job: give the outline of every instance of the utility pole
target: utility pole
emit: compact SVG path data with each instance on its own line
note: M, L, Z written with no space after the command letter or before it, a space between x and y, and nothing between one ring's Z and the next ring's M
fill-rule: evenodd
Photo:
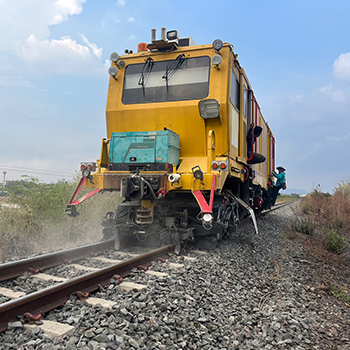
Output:
M6 181L5 183L7 171L5 169L3 172L4 177L3 175L3 187L2 196L4 196L4 191L5 185Z

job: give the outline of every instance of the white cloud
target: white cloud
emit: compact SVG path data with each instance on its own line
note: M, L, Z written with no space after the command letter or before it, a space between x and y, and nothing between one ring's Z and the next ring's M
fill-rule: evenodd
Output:
M14 77L6 76L0 76L0 86L10 87L11 86L19 87L24 88L32 88L35 86L29 80L21 76L16 77L16 79L12 78Z
M118 23L122 23L127 22L132 23L136 21L134 17L132 16L122 14L118 13L117 14L113 14L112 19L114 22Z
M292 96L289 97L289 99L290 103L300 103L304 101L304 96L299 94L298 95Z
M329 95L331 92L333 88L332 84L329 84L320 88L320 92L324 94Z
M91 49L93 53L97 58L101 59L102 55L102 48L98 48L96 44L92 43L89 42L86 37L82 34L81 35L81 36L86 44Z
M26 0L4 0L0 5L0 31L7 34L0 36L0 43L2 48L11 49L27 38L32 34L41 39L47 38L50 34L49 26L58 24L66 20L73 15L78 15L82 12L84 4L86 0Z
M107 59L106 58L104 65L104 66L106 69L106 70L110 68L111 64L111 61Z
M124 6L125 4L125 0L118 0L117 3L119 6Z
M68 16L75 15L77 15L81 13L83 9L82 5L87 1L85 0L59 0L54 4L53 9L54 12L52 22L48 24L54 24L52 25L58 24L68 19Z
M342 91L337 90L332 93L332 101L335 102L346 102L347 99L345 93Z
M126 40L127 41L132 41L136 38L135 37L134 35L130 35Z
M9 52L16 55L22 59L24 64L33 69L44 71L78 74L93 76L106 75L105 71L104 62L101 62L102 56L102 49L97 44L89 42L88 38L84 35L80 34L81 39L80 43L68 36L57 38L50 38L50 26L59 24L68 20L70 16L82 14L83 9L83 5L87 0L19 0L15 1L9 0L3 0L0 4L0 31L8 34L0 37L0 50Z
M347 100L346 95L343 91L337 90L336 90L332 84L328 84L328 85L322 87L318 90L323 94L324 94L331 99L332 102L344 102Z
M350 52L346 53L344 53L339 56L335 61L333 65L334 71L335 76L340 79L346 80L350 80Z
M346 135L342 136L330 136L326 137L326 140L328 140L337 142L345 140L349 138L350 137L350 133L349 131Z
M69 36L51 40L47 39L41 41L32 34L26 41L19 54L21 58L27 62L34 69L39 68L58 73L72 73L80 75L88 75L92 76L105 75L105 67L96 57L100 58L102 55L102 49L98 48L95 44L89 44L92 48L78 43Z

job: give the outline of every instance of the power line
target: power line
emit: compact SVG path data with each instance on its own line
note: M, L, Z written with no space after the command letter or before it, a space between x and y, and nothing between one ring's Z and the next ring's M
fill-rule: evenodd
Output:
M70 173L66 173L56 172L48 170L38 169L30 168L20 167L5 165L0 164L0 167L5 168L12 171L20 172L24 172L40 174L44 175L61 176L74 177L75 175Z

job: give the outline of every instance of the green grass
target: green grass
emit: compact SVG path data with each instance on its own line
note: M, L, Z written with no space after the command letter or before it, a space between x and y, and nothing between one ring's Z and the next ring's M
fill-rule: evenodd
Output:
M315 225L312 219L308 217L306 218L294 218L296 219L292 220L291 227L293 231L304 234L308 235L312 235L314 233L315 229Z
M350 295L342 288L338 286L331 284L329 288L330 293L337 299L342 302L348 304L350 304Z
M341 254L343 253L347 250L348 246L346 239L340 235L336 229L326 229L324 233L324 244L325 246L328 250L337 254Z

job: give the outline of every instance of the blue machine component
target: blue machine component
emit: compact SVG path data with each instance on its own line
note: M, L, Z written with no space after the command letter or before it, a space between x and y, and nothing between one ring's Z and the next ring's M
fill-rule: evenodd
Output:
M140 132L126 132L112 133L111 138L109 152L109 163L114 165L118 164L122 165L143 164L174 164L179 165L179 153L180 149L179 144L179 135L170 130L166 130L162 131ZM127 170L124 168L116 168L113 170Z

